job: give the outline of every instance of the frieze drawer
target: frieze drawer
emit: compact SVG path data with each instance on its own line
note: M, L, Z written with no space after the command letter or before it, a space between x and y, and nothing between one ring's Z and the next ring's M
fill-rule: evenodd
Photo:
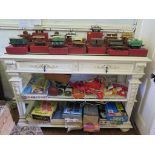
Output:
M88 63L80 63L79 66L79 72L83 73L87 73L88 72L94 74L92 73L103 74L131 74L133 71L134 65L132 64L107 64L91 62L92 63L86 62Z
M78 70L78 64L76 62L70 61L65 62L59 61L61 62L57 61L54 61L50 62L17 62L17 70L22 72L26 72L43 73L64 73L77 72Z

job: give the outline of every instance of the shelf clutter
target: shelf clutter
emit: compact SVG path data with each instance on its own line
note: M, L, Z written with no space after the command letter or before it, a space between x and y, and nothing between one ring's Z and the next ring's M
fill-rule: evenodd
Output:
M30 121L28 122L37 123L50 124L54 126L58 125L67 128L67 131L83 129L83 131L88 132L96 132L100 131L100 128L111 126L123 125L124 123L128 122L128 117L124 107L123 103L119 102L110 102L104 103L98 104L100 103L82 102L66 102L42 101L35 101L35 102L26 119Z
M71 75L55 74L50 74L47 76L48 75L42 76L33 76L25 87L22 92L22 95L23 99L46 99L53 98L50 100L59 99L84 99L82 100L93 99L102 100L107 98L126 99L128 90L127 86L114 82L107 80L104 76L100 77L96 76L95 78L81 81L70 81ZM54 78L58 77L57 78L57 79Z
M57 30L54 34L49 37L49 34L43 29L35 29L35 33L34 31L31 35L26 31L25 31L17 37L13 38L10 38L10 45L6 47L6 52L9 54L48 54L65 55L70 54L91 55L100 55L121 56L137 56L146 57L148 52L148 50L144 48L143 47L143 43L142 41L135 38L133 32L123 32L119 38L117 33L108 33L104 34L100 26L92 26L89 32L87 32L87 37L85 38L78 37L78 35L74 32L68 32L64 35L60 34Z

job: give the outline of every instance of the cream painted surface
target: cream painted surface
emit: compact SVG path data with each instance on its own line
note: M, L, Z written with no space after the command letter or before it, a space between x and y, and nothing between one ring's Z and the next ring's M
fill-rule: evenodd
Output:
M40 58L40 55L36 55L32 57L29 55L23 56L5 55L0 58L6 60L6 64L9 71L8 73L11 77L10 81L12 85L16 100L20 117L19 124L21 125L26 123L26 118L25 103L25 99L22 98L22 94L18 93L22 91L23 83L20 68L22 66L26 68L26 71L22 71L26 73L32 72L34 73L38 73L38 72L36 68L48 65L48 67L53 66L53 62L55 63L54 64L61 68L63 64L67 64L71 63L70 67L71 66L74 66L74 62L77 66L77 73L80 74L81 72L81 68L83 67L78 67L82 63L83 65L90 66L90 68L86 67L84 71L83 69L84 74L89 74L94 73L96 72L96 68L99 67L97 74L103 74L108 75L108 72L104 71L105 67L112 67L116 66L115 69L111 70L110 73L111 75L115 74L119 75L123 73L122 72L121 70L123 65L123 71L124 75L125 75L129 74L129 70L128 65L133 68L131 72L130 71L131 78L128 82L128 91L127 98L121 99L116 96L113 98L104 98L103 101L126 101L125 106L128 116L128 124L124 123L123 125L119 126L115 125L111 127L115 128L121 128L122 131L127 131L132 127L130 123L130 118L135 101L138 88L140 83L141 83L139 79L144 75L144 69L146 65L150 60L146 57L132 58L127 57L123 59L123 57L103 56L98 57L96 56L58 56L56 55L52 57L52 56L45 55ZM54 98L49 98L45 96L44 100L60 100L62 99L58 97ZM75 73L73 69L71 69L70 74ZM61 73L62 69L58 70L57 69L57 73ZM77 99L71 99L71 101L75 101ZM87 102L87 98L83 99ZM64 67L64 71L67 72L67 69L66 71ZM33 72L32 68L35 68ZM45 73L51 72L47 70L47 72ZM9 70L10 66L12 69ZM20 66L16 64L18 64L19 62ZM106 127L110 127L112 126L106 126ZM89 99L88 99L89 102L91 100ZM42 127L42 124L38 124L41 125ZM46 64L45 63L46 60Z
M136 36L144 41L146 49L147 47L149 51L148 55L152 60L152 62L148 64L145 70L145 76L144 76L142 85L140 86L139 93L139 105L136 110L137 114L136 115L136 123L139 129L142 134L150 134L153 129L155 126L153 128L153 121L155 118L155 83L150 78L151 73L154 73L155 75L155 28L154 30L155 24L155 20L145 20L141 21L141 27L139 27L139 29L136 35Z
M69 72L73 72L73 73L78 71L78 67L76 62L72 61L65 62L64 60L64 62L58 61L46 62L48 61L42 62L35 62L29 61L31 62L27 61L29 62L17 62L17 70L26 72L27 71L37 72L38 70L38 72L47 73L45 72L52 73L58 73L56 72L62 73Z

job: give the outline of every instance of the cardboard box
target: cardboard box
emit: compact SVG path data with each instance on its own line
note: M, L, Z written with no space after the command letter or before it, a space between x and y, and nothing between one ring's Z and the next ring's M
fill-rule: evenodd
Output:
M54 81L65 83L68 83L71 77L71 74L44 74L45 79L49 80Z
M11 132L15 125L14 121L13 120L9 109L8 106L4 105L6 106L0 106L0 135L9 135Z
M116 56L128 56L129 54L129 50L120 50L108 49L107 52L109 55Z
M57 105L57 103L53 101L42 101L38 102L34 108L31 113L33 119L48 121L51 121L51 119L53 115L54 111L55 112Z
M99 117L98 116L94 116L84 115L83 118L83 130L86 132L98 132L100 130L99 121Z
M6 52L9 54L20 54L18 55L22 54L20 55L24 54L27 54L29 50L28 51L28 46L27 45L25 46L19 47L15 47L11 45L6 47Z
M148 50L144 48L140 48L142 49L129 49L129 56L133 56L146 57L148 52Z
M63 55L64 53L64 55L68 54L68 47L57 48L49 47L49 50L48 53L51 54L55 55L53 54L58 55Z
M68 54L85 54L86 52L86 47L72 47L72 46L68 48Z
M48 49L49 50L47 45L45 46L40 46L30 45L30 53L48 53Z
M105 54L106 52L106 47L102 46L103 47L97 47L87 46L88 55L89 54Z
M84 115L83 118L83 124L86 124L89 123L87 124L91 123L95 125L98 124L99 117L97 116Z

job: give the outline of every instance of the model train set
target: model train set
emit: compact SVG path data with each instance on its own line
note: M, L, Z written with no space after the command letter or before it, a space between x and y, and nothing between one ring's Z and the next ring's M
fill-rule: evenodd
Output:
M120 37L117 33L106 33L104 34L101 27L97 26L92 26L86 35L86 38L79 37L73 32L69 32L65 34L61 34L57 31L55 31L53 35L48 36L50 35L43 29L35 29L35 31L30 34L26 31L23 31L23 34L19 35L15 38L10 38L10 45L6 47L6 52L9 54L43 54L64 55L70 54L91 55L100 55L121 56L139 56L146 57L148 52L148 50L144 48L143 49L143 44L142 40L139 40L135 38L133 32L122 32Z

